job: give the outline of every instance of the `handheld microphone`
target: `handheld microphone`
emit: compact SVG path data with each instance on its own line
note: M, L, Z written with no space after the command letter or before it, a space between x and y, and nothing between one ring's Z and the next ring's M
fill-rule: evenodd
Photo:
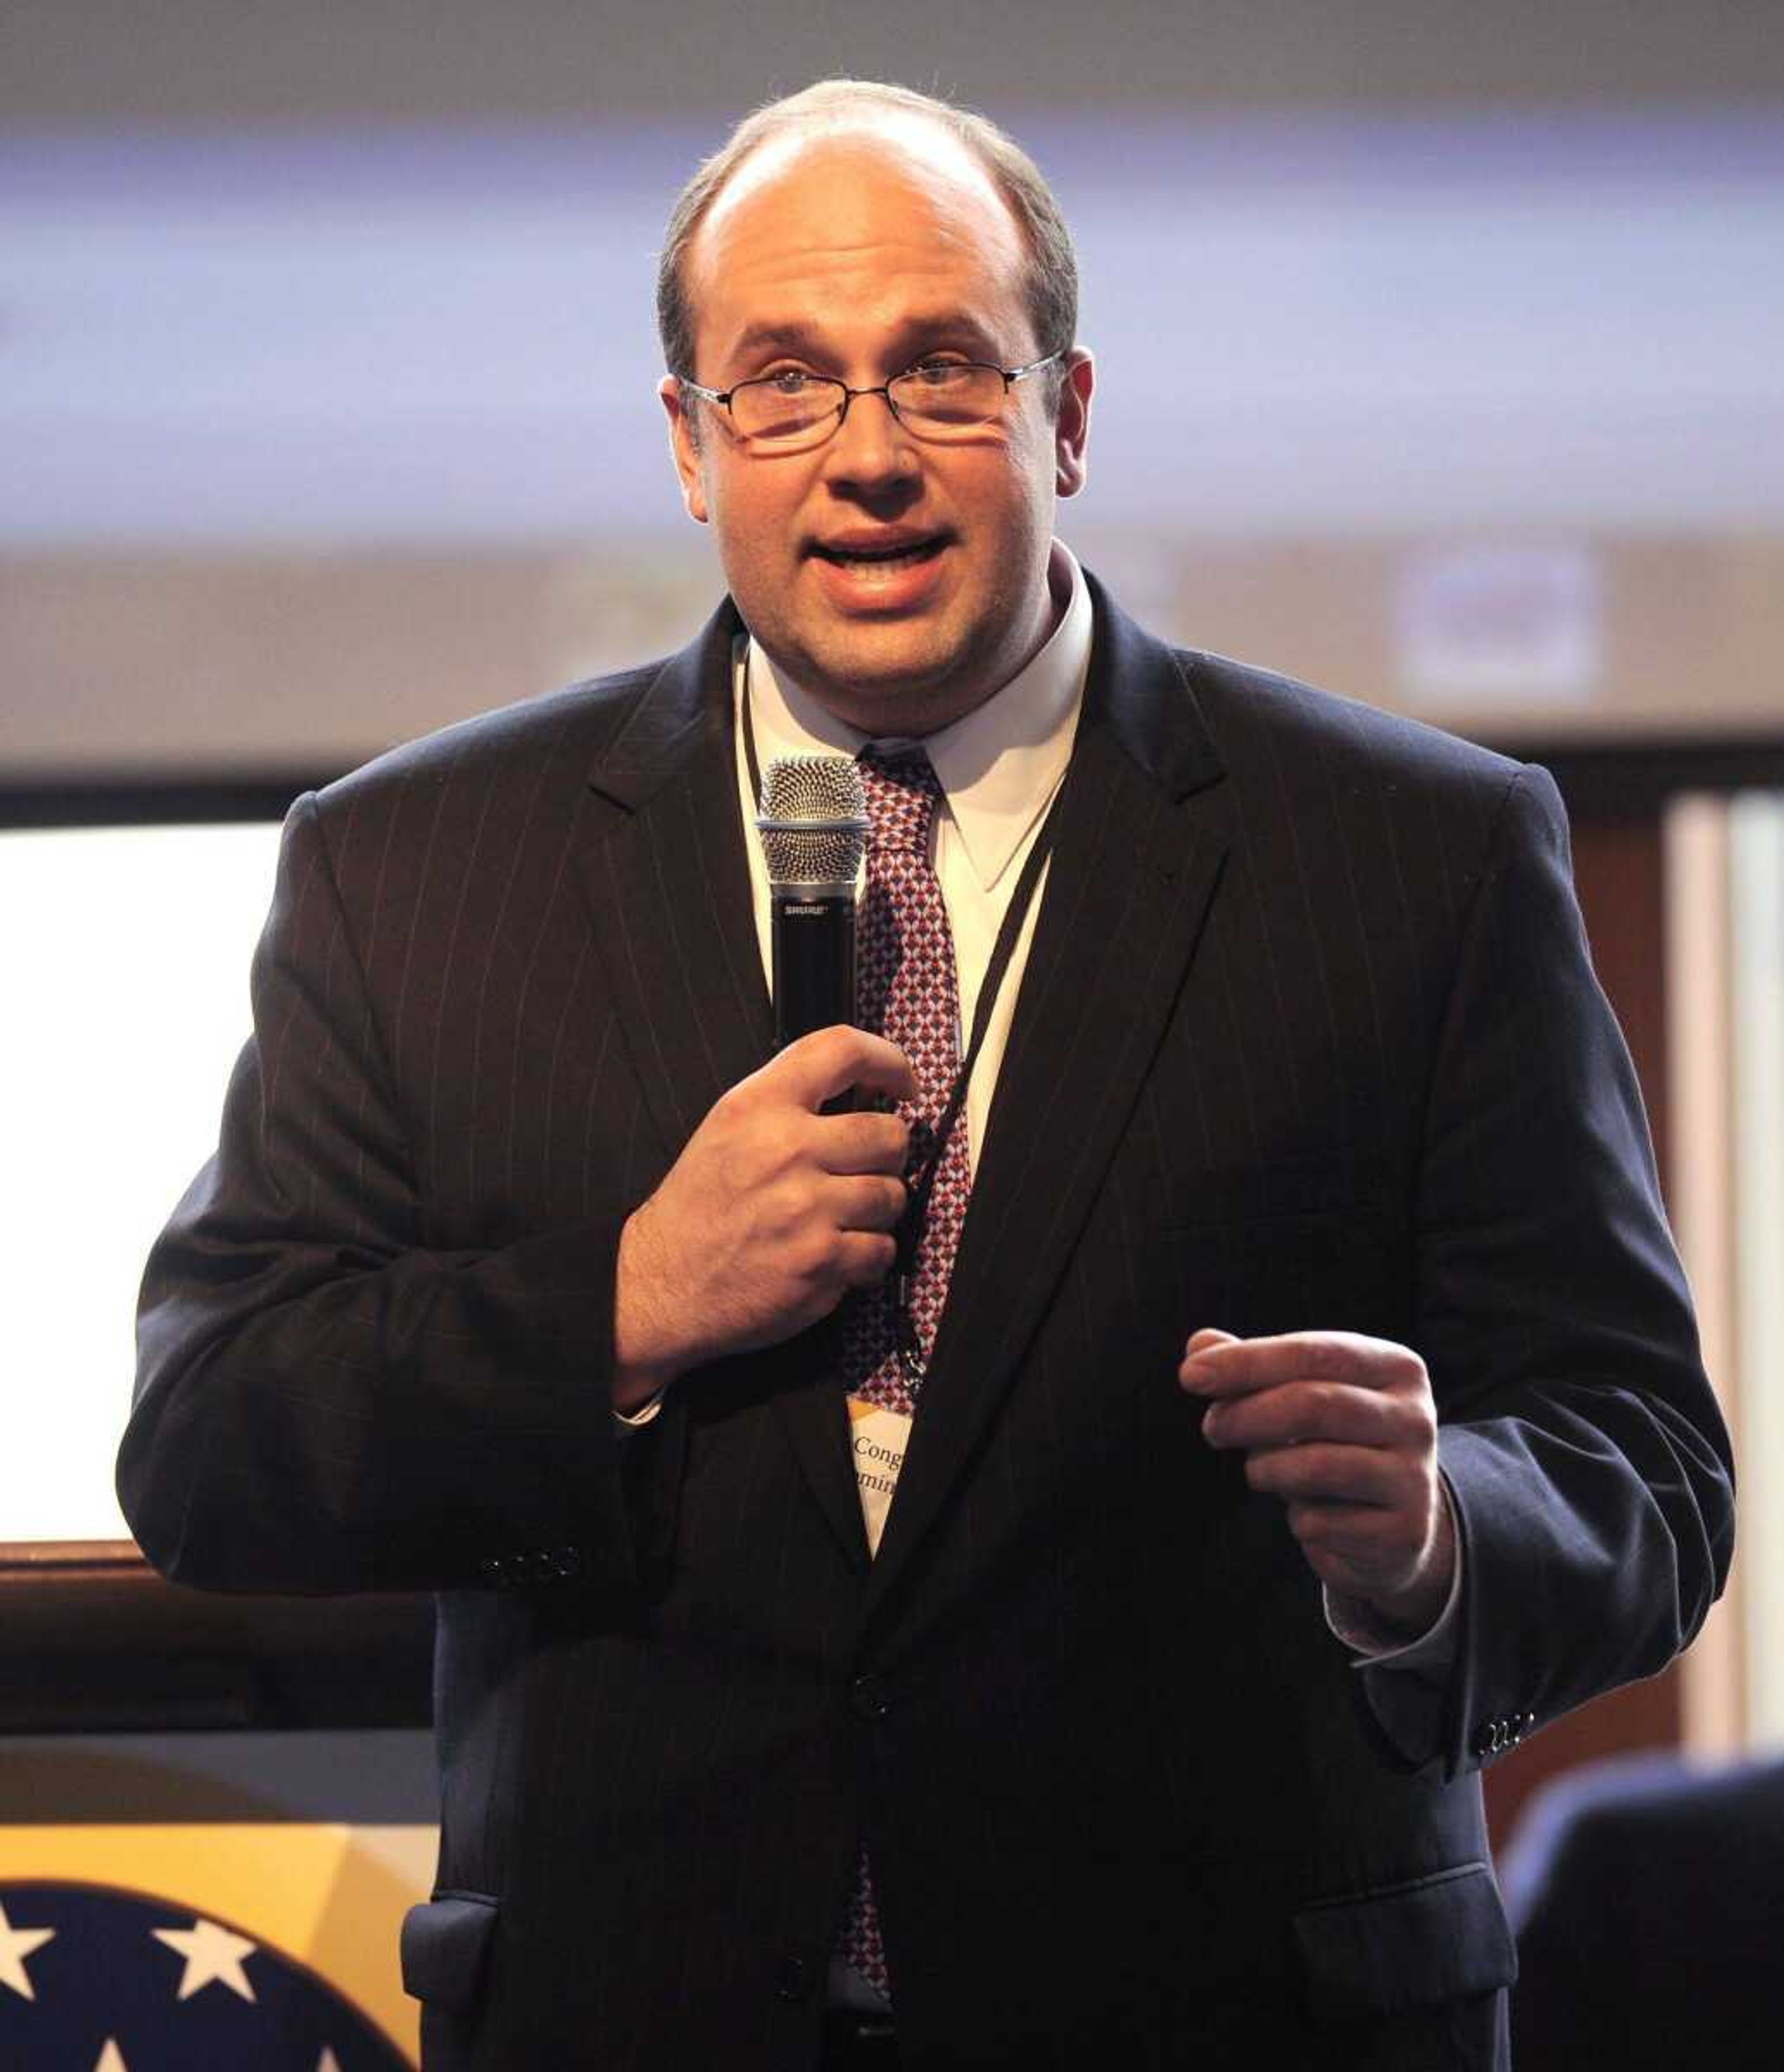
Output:
M757 822L770 886L773 990L777 1046L781 1047L816 1029L855 1021L856 882L869 826L861 777L854 760L845 756L798 755L773 759L763 775Z

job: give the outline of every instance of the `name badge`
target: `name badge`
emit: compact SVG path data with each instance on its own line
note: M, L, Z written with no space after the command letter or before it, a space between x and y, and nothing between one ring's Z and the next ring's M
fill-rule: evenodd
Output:
M852 1396L848 1398L851 1446L870 1552L876 1554L904 1462L913 1419L908 1416Z

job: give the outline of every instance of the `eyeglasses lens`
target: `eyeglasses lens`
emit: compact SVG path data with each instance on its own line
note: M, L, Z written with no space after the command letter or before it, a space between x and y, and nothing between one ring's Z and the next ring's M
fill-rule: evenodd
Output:
M900 417L921 428L941 432L971 429L1000 415L1005 389L1003 375L990 367L946 364L916 369L896 379L889 386Z
M1006 390L1003 376L996 368L950 364L914 369L888 384L898 417L913 430L941 438L969 431L999 416ZM731 410L740 432L760 444L788 446L814 442L828 435L841 416L845 392L840 382L807 376L795 384L775 378L741 384L732 392Z

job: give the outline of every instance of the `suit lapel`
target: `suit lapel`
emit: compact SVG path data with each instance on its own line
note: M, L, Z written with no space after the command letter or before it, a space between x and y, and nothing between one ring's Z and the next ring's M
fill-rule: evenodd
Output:
M766 1061L772 1047L772 1018L757 952L737 796L729 680L731 640L740 624L727 603L689 648L663 665L591 776L596 801L596 841L579 859L590 919L620 1028L666 1157L672 1160L719 1093Z
M1176 658L1119 613L1093 582L1097 631L1082 717L1060 803L1052 864L930 1371L869 1589L869 1607L886 1597L937 1516L1011 1383L1065 1270L1177 999L1226 853L1219 765Z
M619 1024L666 1163L671 1162L718 1097L773 1055L773 1015L761 971L738 800L730 674L732 639L742 624L727 602L691 646L667 663L646 689L590 779L596 801L597 840L579 860L590 923ZM780 1352L774 1406L814 1490L850 1557L865 1564L866 1552L842 1397L818 1369L809 1338Z

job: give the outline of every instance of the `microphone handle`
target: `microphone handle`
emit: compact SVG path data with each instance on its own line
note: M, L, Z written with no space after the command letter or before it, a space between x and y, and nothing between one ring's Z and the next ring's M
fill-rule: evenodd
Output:
M853 887L844 889L773 888L771 894L773 986L777 1047L781 1047L818 1029L855 1021L856 905Z

